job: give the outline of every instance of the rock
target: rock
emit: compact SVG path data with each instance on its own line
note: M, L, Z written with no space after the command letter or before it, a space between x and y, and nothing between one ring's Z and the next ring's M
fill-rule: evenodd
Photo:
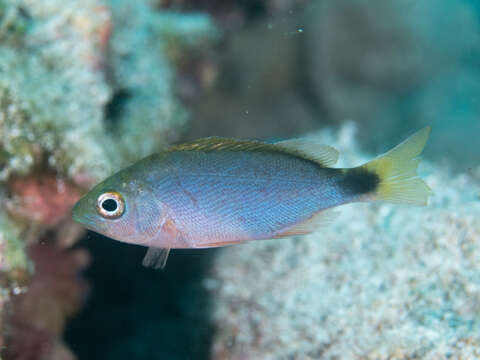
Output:
M208 283L214 303L215 336L213 342L213 359L388 359L413 358L431 359L448 358L477 359L480 355L480 317L478 313L480 294L478 260L480 256L480 225L477 220L480 215L480 183L473 176L465 174L454 176L440 166L425 162L421 165L421 175L435 192L426 208L386 204L351 204L338 208L339 218L332 224L309 236L253 242L225 248L218 254ZM354 145L352 128L347 124L336 137L326 131L318 135L324 142L337 147L341 153L339 167L357 165L369 159Z

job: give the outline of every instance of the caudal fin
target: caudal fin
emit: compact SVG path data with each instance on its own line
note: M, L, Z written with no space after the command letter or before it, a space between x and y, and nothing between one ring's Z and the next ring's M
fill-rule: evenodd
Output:
M373 200L419 205L426 205L431 191L427 184L417 175L417 170L420 160L419 156L425 145L432 127L428 126L415 133L391 150L360 167L378 176L379 181L373 196Z

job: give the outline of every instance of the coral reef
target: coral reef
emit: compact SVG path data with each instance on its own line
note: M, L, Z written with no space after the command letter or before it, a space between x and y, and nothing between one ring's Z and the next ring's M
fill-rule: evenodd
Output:
M178 58L193 50L201 52L221 35L209 17L200 13L179 13L163 10L153 10L148 1L56 0L39 1L31 0L0 1L0 204L0 268L1 288L0 295L2 331L2 343L8 350L8 358L56 358L48 354L59 350L57 337L62 334L65 317L71 315L82 301L66 298L68 310L61 306L55 314L42 308L49 302L62 301L54 285L41 287L45 293L35 293L40 283L61 283L52 267L44 268L49 262L60 264L58 271L62 270L75 287L78 281L73 280L81 269L64 249L77 240L82 230L68 219L70 208L84 190L114 170L150 153L176 139L186 123L188 115L175 93L175 70ZM54 318L56 326L32 326L29 331L25 323L34 310L38 313L38 323L48 323ZM47 239L51 245L43 250L42 255L29 257L26 248L37 254L40 239ZM33 349L48 344L46 352L35 357ZM50 299L32 307L32 296ZM26 294L20 298L16 294L16 288L25 288ZM77 293L79 299L84 288L80 286ZM6 314L5 308L10 308L13 313ZM6 300L11 300L14 305L9 306Z
M421 165L421 174L435 192L427 207L413 207L387 204L352 204L338 208L339 216L334 222L317 233L306 236L255 242L225 248L217 255L211 277L205 281L214 299L214 319L216 331L213 347L213 359L443 359L450 358L477 359L480 355L480 317L478 313L480 294L478 260L480 256L480 225L477 220L480 215L480 185L473 175L464 174L453 176L446 170L427 162ZM354 144L352 126L348 125L342 128L337 138L327 131L318 135L325 143L336 145L341 154L339 166L353 166L368 160Z
M112 7L116 28L111 41L112 58L111 63L114 70L117 97L112 99L113 105L109 106L110 111L107 115L108 127L117 146L114 156L131 161L150 154L152 150L174 139L186 121L186 113L175 96L173 89L174 74L171 64L189 49L193 48L204 49L208 43L217 38L219 34L210 19L202 14L193 14L185 15L169 12L154 12L142 2L123 1L112 1Z
M24 35L22 48L0 46L0 110L0 125L2 156L2 178L6 178L12 172L25 173L42 160L58 171L72 177L86 172L95 179L104 176L114 168L148 153L172 139L185 122L187 116L172 92L174 72L168 57L173 43L179 48L204 44L218 35L208 17L201 15L180 15L173 13L154 13L145 2L113 2L111 7L94 0L81 3L51 0L46 2L18 1L17 7L28 14L30 22L35 22Z
M73 316L85 298L88 287L79 275L79 271L86 267L89 261L86 252L81 250L66 253L51 243L33 245L29 252L30 257L35 264L35 273L23 287L17 287L11 303L6 308L7 315L5 317L8 321L3 331L6 335L4 355L6 359L31 359L60 360L75 359L75 357L61 340L66 321L69 317Z
M80 197L80 191L77 186L52 174L33 174L33 176L21 178L17 178L13 177L10 182L9 189L15 196L6 203L8 209L12 217L24 219L29 222L29 227L37 223L47 228L52 228L58 225L66 216L71 208Z

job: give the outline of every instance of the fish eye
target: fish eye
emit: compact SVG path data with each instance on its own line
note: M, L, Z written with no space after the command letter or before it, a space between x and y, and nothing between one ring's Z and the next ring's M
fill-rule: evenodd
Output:
M98 197L97 202L97 210L101 216L105 217L103 218L114 219L120 217L124 212L125 207L123 197L119 193L113 192L105 192Z

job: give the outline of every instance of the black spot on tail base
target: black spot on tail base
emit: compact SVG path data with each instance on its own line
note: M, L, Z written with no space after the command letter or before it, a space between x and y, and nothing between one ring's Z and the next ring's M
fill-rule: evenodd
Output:
M350 193L353 195L360 195L370 193L376 190L379 184L380 180L379 176L376 173L360 168L347 169L341 182L341 186L345 191Z

